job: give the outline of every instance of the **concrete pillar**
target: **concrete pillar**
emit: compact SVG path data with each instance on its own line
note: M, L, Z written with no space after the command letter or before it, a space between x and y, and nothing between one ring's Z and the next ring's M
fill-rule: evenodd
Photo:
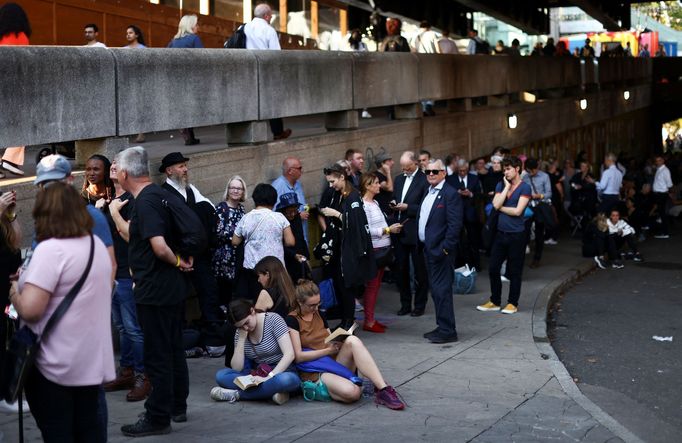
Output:
M117 153L129 147L130 146L128 137L109 137L108 138L81 140L75 141L75 160L77 166L84 166L88 158L95 154L103 155L109 159L112 160Z
M464 112L471 111L472 107L472 102L471 98L465 98L461 99L455 99L447 100L447 108L448 112Z
M356 110L347 110L349 111L331 112L325 114L325 126L327 130L356 129L359 127L359 112Z
M422 117L422 111L420 103L412 103L414 104L394 105L394 114L396 120L411 119L418 119Z
M252 144L266 142L270 139L270 132L269 123L266 121L253 121L249 122L244 122L228 124L226 126L226 136L228 144L241 144L245 143Z

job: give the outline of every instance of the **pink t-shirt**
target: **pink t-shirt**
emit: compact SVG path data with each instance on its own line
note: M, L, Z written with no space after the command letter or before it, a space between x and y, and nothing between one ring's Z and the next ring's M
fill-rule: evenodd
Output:
M111 286L112 264L106 248L100 239L95 237L95 248L92 266L88 276L72 304L41 346L37 355L36 364L42 375L52 382L65 386L86 386L97 385L115 378L115 368L110 324L111 306ZM87 264L91 239L87 236L82 238L48 239L38 244L26 269L20 276L19 287L20 292L27 282L51 293L50 301L40 321L33 323L25 322L39 337L49 318L66 295L80 278Z

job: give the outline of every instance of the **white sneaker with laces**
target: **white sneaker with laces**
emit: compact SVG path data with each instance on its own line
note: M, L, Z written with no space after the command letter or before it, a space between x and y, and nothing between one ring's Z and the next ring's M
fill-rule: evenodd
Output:
M13 403L9 403L4 400L0 400L0 412L10 414L17 414L19 409L19 403L17 402ZM30 408L27 402L24 400L22 403L22 413L30 413Z
M371 119L372 117L372 116L367 110L363 110L361 116L364 119Z
M210 392L210 396L213 400L218 401L227 401L233 403L239 401L239 390L228 389L219 387L213 387Z

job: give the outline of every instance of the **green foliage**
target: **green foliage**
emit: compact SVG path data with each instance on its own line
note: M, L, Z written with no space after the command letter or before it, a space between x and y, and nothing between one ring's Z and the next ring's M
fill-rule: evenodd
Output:
M631 5L633 9L652 18L657 21L676 30L682 30L682 3L679 1L667 1L665 2L650 2L635 4Z

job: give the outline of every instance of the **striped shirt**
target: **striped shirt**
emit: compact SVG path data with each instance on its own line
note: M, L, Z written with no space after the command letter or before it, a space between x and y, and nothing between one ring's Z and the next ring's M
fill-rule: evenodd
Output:
M259 343L254 344L247 338L244 349L245 358L253 361L258 364L266 363L272 366L275 365L282 359L283 355L278 343L278 339L283 335L288 334L288 328L286 323L282 317L275 313L270 312L265 314L263 329L263 337ZM236 330L234 338L235 347L239 337L239 330Z
M378 203L374 199L371 203L363 199L363 204L367 219L373 247L375 249L385 247L391 245L390 235L384 233L384 229L388 226L384 215Z

